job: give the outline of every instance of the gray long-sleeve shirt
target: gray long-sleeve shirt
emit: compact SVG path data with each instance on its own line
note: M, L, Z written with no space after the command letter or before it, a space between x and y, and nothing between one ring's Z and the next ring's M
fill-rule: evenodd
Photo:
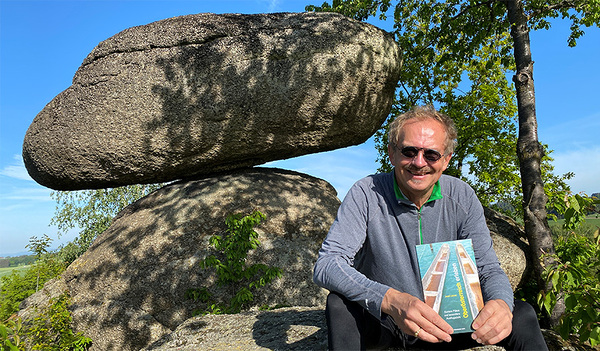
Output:
M482 206L470 186L457 178L442 175L430 200L419 209L400 194L392 173L370 175L356 182L347 194L338 211L337 216L319 252L319 256L315 265L313 278L315 283L331 291L335 291L360 304L375 316L381 318L381 303L385 294L390 287L423 299L423 294L415 246L420 244L420 232L423 244L460 239L472 239L484 300L502 299L513 309L513 292L507 276L500 267L485 220Z

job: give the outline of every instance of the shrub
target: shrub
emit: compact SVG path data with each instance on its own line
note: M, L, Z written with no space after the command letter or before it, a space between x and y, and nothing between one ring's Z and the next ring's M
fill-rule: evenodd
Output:
M68 307L70 303L70 297L64 293L54 299L50 299L48 307L38 312L37 316L32 322L27 331L27 344L31 345L31 350L66 350L79 351L86 350L92 343L91 339L86 337L81 333L74 333L71 328L72 318Z
M260 211L255 211L247 216L240 214L229 215L226 219L227 230L226 235L215 235L210 238L210 245L217 251L217 255L211 255L201 262L201 266L206 269L211 268L215 269L217 278L217 284L230 287L235 293L233 298L226 303L215 301L212 295L207 288L193 289L186 292L189 298L206 303L207 307L204 313L211 313L215 314L240 312L243 306L254 299L253 292L263 287L282 275L280 269L275 267L269 267L263 264L246 265L246 261L249 251L257 248L260 244L257 233L252 229L266 217Z
M0 289L0 321L4 321L9 318L12 314L18 311L19 304L25 299L34 293L39 286L43 286L44 283L57 276L64 271L65 267L63 262L51 256L35 262L23 275L14 271L9 275L1 278L2 283Z
M561 318L558 330L562 337L566 338L572 333L578 335L581 342L589 341L592 346L600 344L600 237L596 237L595 241L576 233L572 233L569 235L560 237L556 243L555 263L546 269L545 278L552 281L553 289L546 294L540 294L538 298L538 304L549 312L552 311L559 298L564 298L566 312Z
M553 264L545 268L544 278L552 283L552 289L546 293L540 292L538 296L538 305L550 314L559 300L564 299L566 311L561 318L557 329L563 338L567 338L572 334L576 334L581 342L588 342L593 346L600 344L600 236L597 230L594 234L586 233L581 234L577 229L585 220L585 215L590 207L595 201L576 195L565 199L565 206L564 210L565 220L563 228L566 233L559 235L555 241L555 253L553 257Z

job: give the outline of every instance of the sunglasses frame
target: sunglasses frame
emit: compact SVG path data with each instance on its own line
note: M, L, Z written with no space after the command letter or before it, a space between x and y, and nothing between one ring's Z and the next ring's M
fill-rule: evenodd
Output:
M410 159L413 159L418 156L418 154L422 149L424 159L430 162L437 162L445 155L434 149L420 148L412 146L405 146L400 148L394 143L394 147L399 150L402 155L403 156ZM407 155L407 152L411 153L415 153L413 156Z

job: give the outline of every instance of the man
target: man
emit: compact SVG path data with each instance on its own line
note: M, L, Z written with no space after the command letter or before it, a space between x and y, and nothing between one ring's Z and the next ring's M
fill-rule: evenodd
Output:
M442 175L452 156L456 138L456 131L452 120L431 107L417 107L398 118L390 125L388 152L394 171L388 174L377 174L361 179L350 189L322 246L314 271L314 281L331 292L327 300L327 318L330 350L363 349L374 346L395 346L425 349L460 349L486 344L498 344L513 349L547 350L534 310L526 303L513 300L513 293L507 277L498 262L483 214L483 209L474 192L467 184L453 177ZM472 325L474 333L454 334L452 328L430 307L423 302L423 295L415 245L460 239L472 239L485 304Z

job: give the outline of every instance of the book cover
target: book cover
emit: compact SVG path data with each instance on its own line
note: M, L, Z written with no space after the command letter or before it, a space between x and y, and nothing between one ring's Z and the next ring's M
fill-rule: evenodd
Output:
M434 309L441 317L453 327L455 333L472 332L471 324L483 306L483 300L471 239L461 240L417 245L418 260L424 295L424 302Z

